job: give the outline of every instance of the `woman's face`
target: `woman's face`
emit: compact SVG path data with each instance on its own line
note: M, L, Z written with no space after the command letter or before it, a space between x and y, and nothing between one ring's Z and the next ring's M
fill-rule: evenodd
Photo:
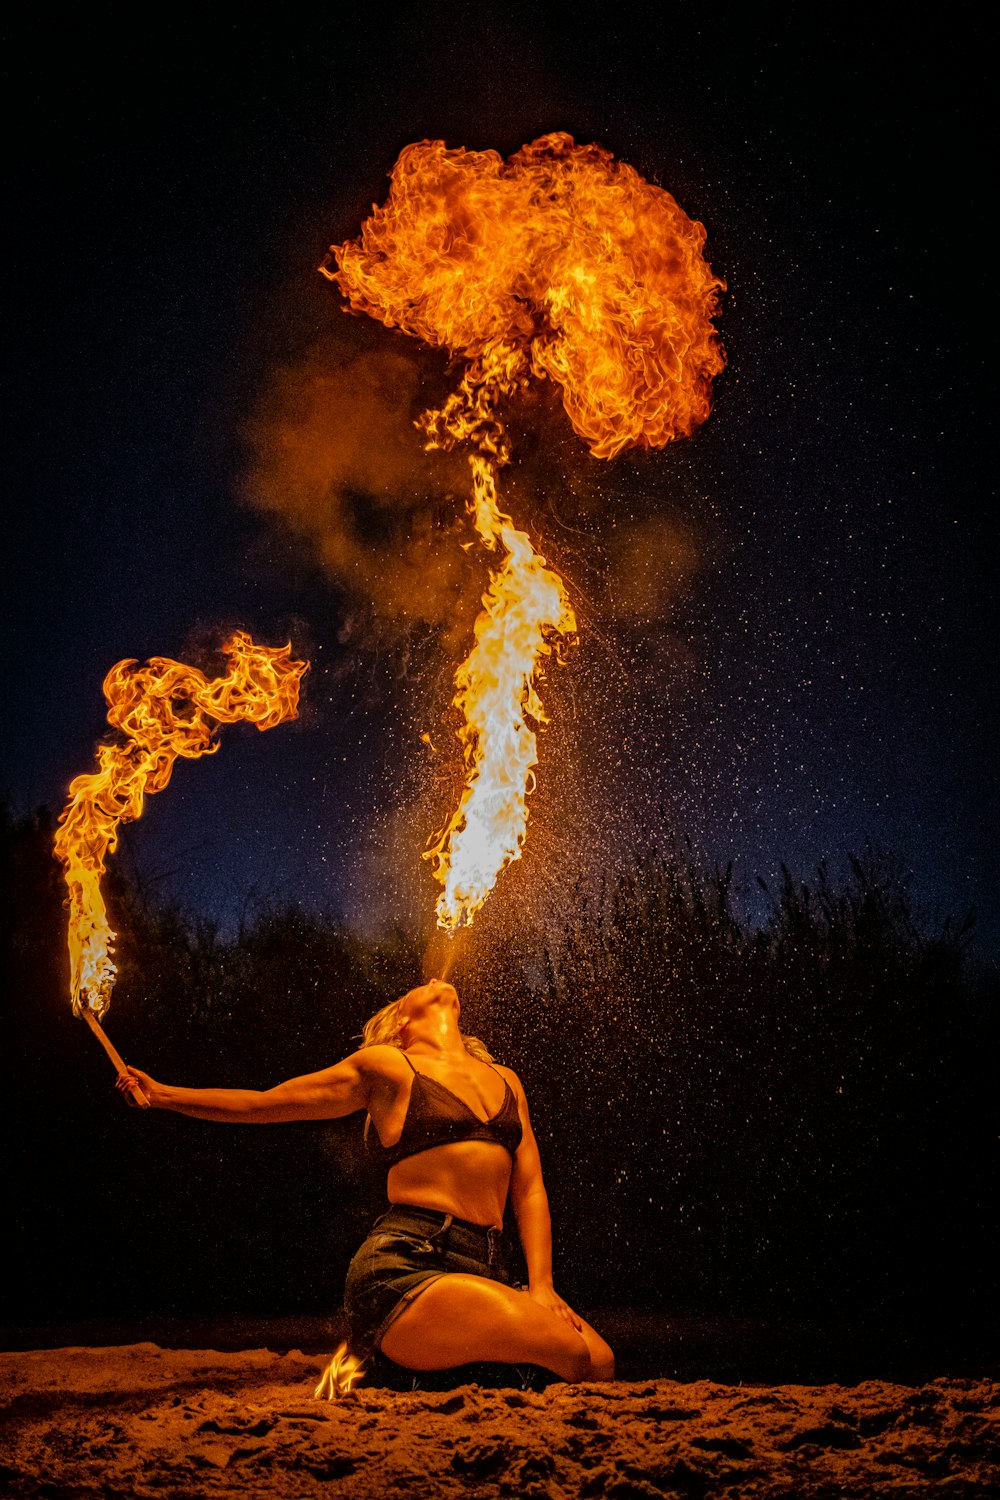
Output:
M444 1005L454 1006L457 1018L460 1008L457 992L452 984L433 978L427 983L408 992L399 1002L398 1017L401 1033L410 1022L417 1021L428 1014L431 1010Z

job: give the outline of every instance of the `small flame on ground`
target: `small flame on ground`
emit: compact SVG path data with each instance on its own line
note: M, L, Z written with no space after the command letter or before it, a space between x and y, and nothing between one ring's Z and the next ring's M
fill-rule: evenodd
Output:
M362 1379L365 1368L364 1361L350 1352L345 1341L336 1350L314 1390L314 1399L335 1400L350 1392L353 1386Z
M236 632L223 648L231 666L224 676L211 680L195 667L166 658L152 657L144 667L132 658L117 662L105 679L104 692L108 705L108 722L122 737L98 747L99 771L74 778L55 840L55 852L63 864L69 893L69 938L72 1005L77 1016L87 1006L99 1020L108 1008L116 974L112 957L115 935L108 921L100 883L107 857L117 846L120 824L141 816L145 797L168 785L177 756L194 760L219 748L213 735L217 725L239 721L253 722L261 732L296 716L301 680L309 664L291 659L291 647L271 648L256 645L245 632Z
M524 386L532 375L556 382L571 424L597 458L610 458L629 446L659 447L694 430L710 413L712 380L725 361L712 321L722 283L703 258L705 231L666 193L597 145L580 146L559 131L525 146L505 163L495 151L471 152L427 140L405 147L392 173L389 199L364 224L360 239L333 246L321 270L344 293L350 308L461 356L467 362L458 389L420 420L430 447L469 445L474 528L489 551L503 550L503 560L491 576L471 653L455 675L466 780L458 808L426 853L443 888L437 904L438 925L450 932L471 922L505 865L521 857L537 752L534 728L546 722L536 685L542 660L577 627L561 580L499 507L495 475L510 455L498 402Z

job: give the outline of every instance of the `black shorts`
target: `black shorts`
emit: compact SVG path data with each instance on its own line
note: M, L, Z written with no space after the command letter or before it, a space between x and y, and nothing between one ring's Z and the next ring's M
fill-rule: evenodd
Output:
M447 1274L467 1273L510 1284L502 1252L502 1231L481 1226L435 1210L406 1205L394 1205L378 1220L350 1263L345 1285L345 1305L349 1326L351 1351L361 1356L376 1352L388 1327L430 1283Z

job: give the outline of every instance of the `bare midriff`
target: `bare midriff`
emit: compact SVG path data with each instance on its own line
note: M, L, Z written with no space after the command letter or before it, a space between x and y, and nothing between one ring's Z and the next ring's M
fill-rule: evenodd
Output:
M413 1205L443 1212L479 1225L501 1228L512 1170L512 1159L504 1146L484 1141L462 1141L434 1147L398 1162L388 1173L387 1192L389 1203Z

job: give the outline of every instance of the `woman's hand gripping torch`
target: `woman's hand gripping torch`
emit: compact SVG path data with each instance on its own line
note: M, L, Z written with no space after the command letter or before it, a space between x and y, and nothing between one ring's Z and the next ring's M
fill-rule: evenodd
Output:
M126 1065L117 1050L107 1036L90 1007L85 1006L81 1009L83 1017L114 1065L120 1077L127 1077ZM150 1107L149 1100L136 1082L130 1082L128 1088L135 1106L146 1109Z

